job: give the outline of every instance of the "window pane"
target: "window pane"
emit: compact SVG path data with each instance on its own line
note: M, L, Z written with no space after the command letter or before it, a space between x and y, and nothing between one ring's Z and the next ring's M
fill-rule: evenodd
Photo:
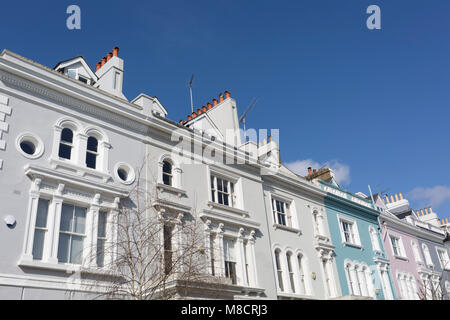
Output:
M39 199L37 212L36 221L36 227L46 228L47 222L47 215L48 211L49 201L44 199Z
M106 228L107 216L106 212L99 212L98 223L98 237L106 237Z
M35 229L33 245L33 252L32 250L33 259L37 260L41 260L42 258L44 241L45 235L45 230Z
M229 201L228 198L229 198L227 194L224 194L223 197L224 201L224 205L228 205L227 206L229 205Z
M90 168L95 169L96 167L96 159L97 155L92 153L87 152L86 155L86 166Z
M103 267L104 265L104 252L105 240L99 239L97 242L97 255L96 260L98 268L99 267Z
M163 183L166 185L171 185L172 177L170 175L164 174L163 175Z
M230 261L235 261L234 245L234 241L233 240L224 238L223 240L224 242L224 256L225 260Z
M69 250L70 236L66 234L61 234L59 235L58 254L58 261L61 262L68 262L68 254Z
M77 264L81 264L82 258L83 241L83 237L79 236L72 236L71 248L70 261L72 263Z
M74 207L70 205L64 204L62 206L61 218L60 227L61 232L62 231L72 231L72 227L73 213Z
M218 203L223 204L224 204L223 198L223 194L219 192L218 195Z
M71 158L71 146L66 145L62 144L60 144L59 150L59 154L58 154L60 158L69 159Z
M89 137L88 139L87 146L87 150L94 152L97 152L98 145L98 141L97 139L93 137Z
M75 214L74 231L75 233L79 233L84 234L85 228L86 210L85 208L75 207Z
M67 142L68 143L72 143L73 141L73 134L72 130L68 129L69 128L64 128L61 133L61 141Z
M163 172L166 173L171 174L172 172L172 164L167 161L164 161L163 164Z

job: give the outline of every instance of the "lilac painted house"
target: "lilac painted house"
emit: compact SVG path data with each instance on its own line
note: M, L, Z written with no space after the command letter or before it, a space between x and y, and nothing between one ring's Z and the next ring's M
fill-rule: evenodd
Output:
M381 212L380 221L382 239L388 259L390 260L391 272L396 292L399 299L407 300L432 299L449 299L442 281L446 278L445 269L437 267L436 259L439 259L437 250L445 250L445 255L449 256L444 244L446 233L442 228L424 220L422 216L411 209L408 201L399 193L383 199L378 195L374 196L376 204Z

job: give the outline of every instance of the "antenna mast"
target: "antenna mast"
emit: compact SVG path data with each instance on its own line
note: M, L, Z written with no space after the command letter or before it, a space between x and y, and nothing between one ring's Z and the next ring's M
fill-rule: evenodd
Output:
M249 112L254 106L258 100L255 98L254 98L243 115L240 117L239 122L244 124L243 125L244 132L246 132L246 118Z
M194 74L192 74L192 75L189 82L190 94L191 110L191 112L194 112L193 101L192 86L193 81L194 77Z

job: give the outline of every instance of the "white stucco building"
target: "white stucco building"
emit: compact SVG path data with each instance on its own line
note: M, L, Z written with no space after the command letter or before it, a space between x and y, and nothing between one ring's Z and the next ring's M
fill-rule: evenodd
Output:
M99 251L105 241L113 241L118 231L113 227L119 213L118 205L129 193L143 164L148 188L157 188L163 197L153 206L162 212L170 213L182 220L189 214L204 224L205 244L217 256L206 259L211 262L207 269L213 276L229 278L229 284L222 288L220 297L255 299L324 299L340 297L340 289L323 201L325 194L316 184L294 174L280 163L278 144L269 137L258 137L259 144L243 141L238 121L237 104L228 92L199 109L183 121L177 123L167 119L168 112L156 98L143 94L130 101L123 94L124 61L120 58L117 47L98 64L95 73L81 56L58 63L53 70L5 49L0 55L0 208L0 299L80 299L87 296L82 284L89 275L101 272L103 265L115 258L113 254L102 256ZM180 137L198 147L201 153L174 155ZM233 161L221 161L224 157Z

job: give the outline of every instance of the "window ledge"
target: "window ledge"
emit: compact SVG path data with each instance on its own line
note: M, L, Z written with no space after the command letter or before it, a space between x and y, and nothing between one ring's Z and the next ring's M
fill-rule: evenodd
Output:
M320 242L321 241L327 242L326 243L330 241L328 240L330 240L328 236L323 235L319 234L315 234L315 238Z
M300 294L295 293L283 292L278 290L277 292L277 296L285 298L298 299L306 299L310 300L312 299L316 299L318 298L314 298L312 295Z
M171 186L160 183L157 183L156 188L162 192L166 191L168 192L177 194L179 198L180 198L186 194L187 193L185 190Z
M226 211L232 212L240 215L244 217L249 217L249 215L248 211L243 210L236 208L224 205L210 201L209 200L208 205L211 209L214 208L220 209Z
M394 255L395 258L401 260L408 261L410 260L406 257L397 255Z
M18 261L18 266L23 267L50 270L55 271L59 271L69 273L74 273L81 270L81 266L79 265L67 264L53 263L45 262L34 260L28 260L22 259Z
M291 232L296 233L299 235L303 234L302 233L300 229L295 228L279 224L273 224L273 226L275 230L280 229Z
M90 175L100 179L104 182L107 182L111 177L110 173L101 171L86 167L80 166L71 162L64 160L52 158L49 159L51 165L53 169L56 169L57 167L61 167L76 171L77 174L83 177L87 175Z
M343 242L343 245L346 246L357 248L363 250L363 246L358 244L346 242Z

